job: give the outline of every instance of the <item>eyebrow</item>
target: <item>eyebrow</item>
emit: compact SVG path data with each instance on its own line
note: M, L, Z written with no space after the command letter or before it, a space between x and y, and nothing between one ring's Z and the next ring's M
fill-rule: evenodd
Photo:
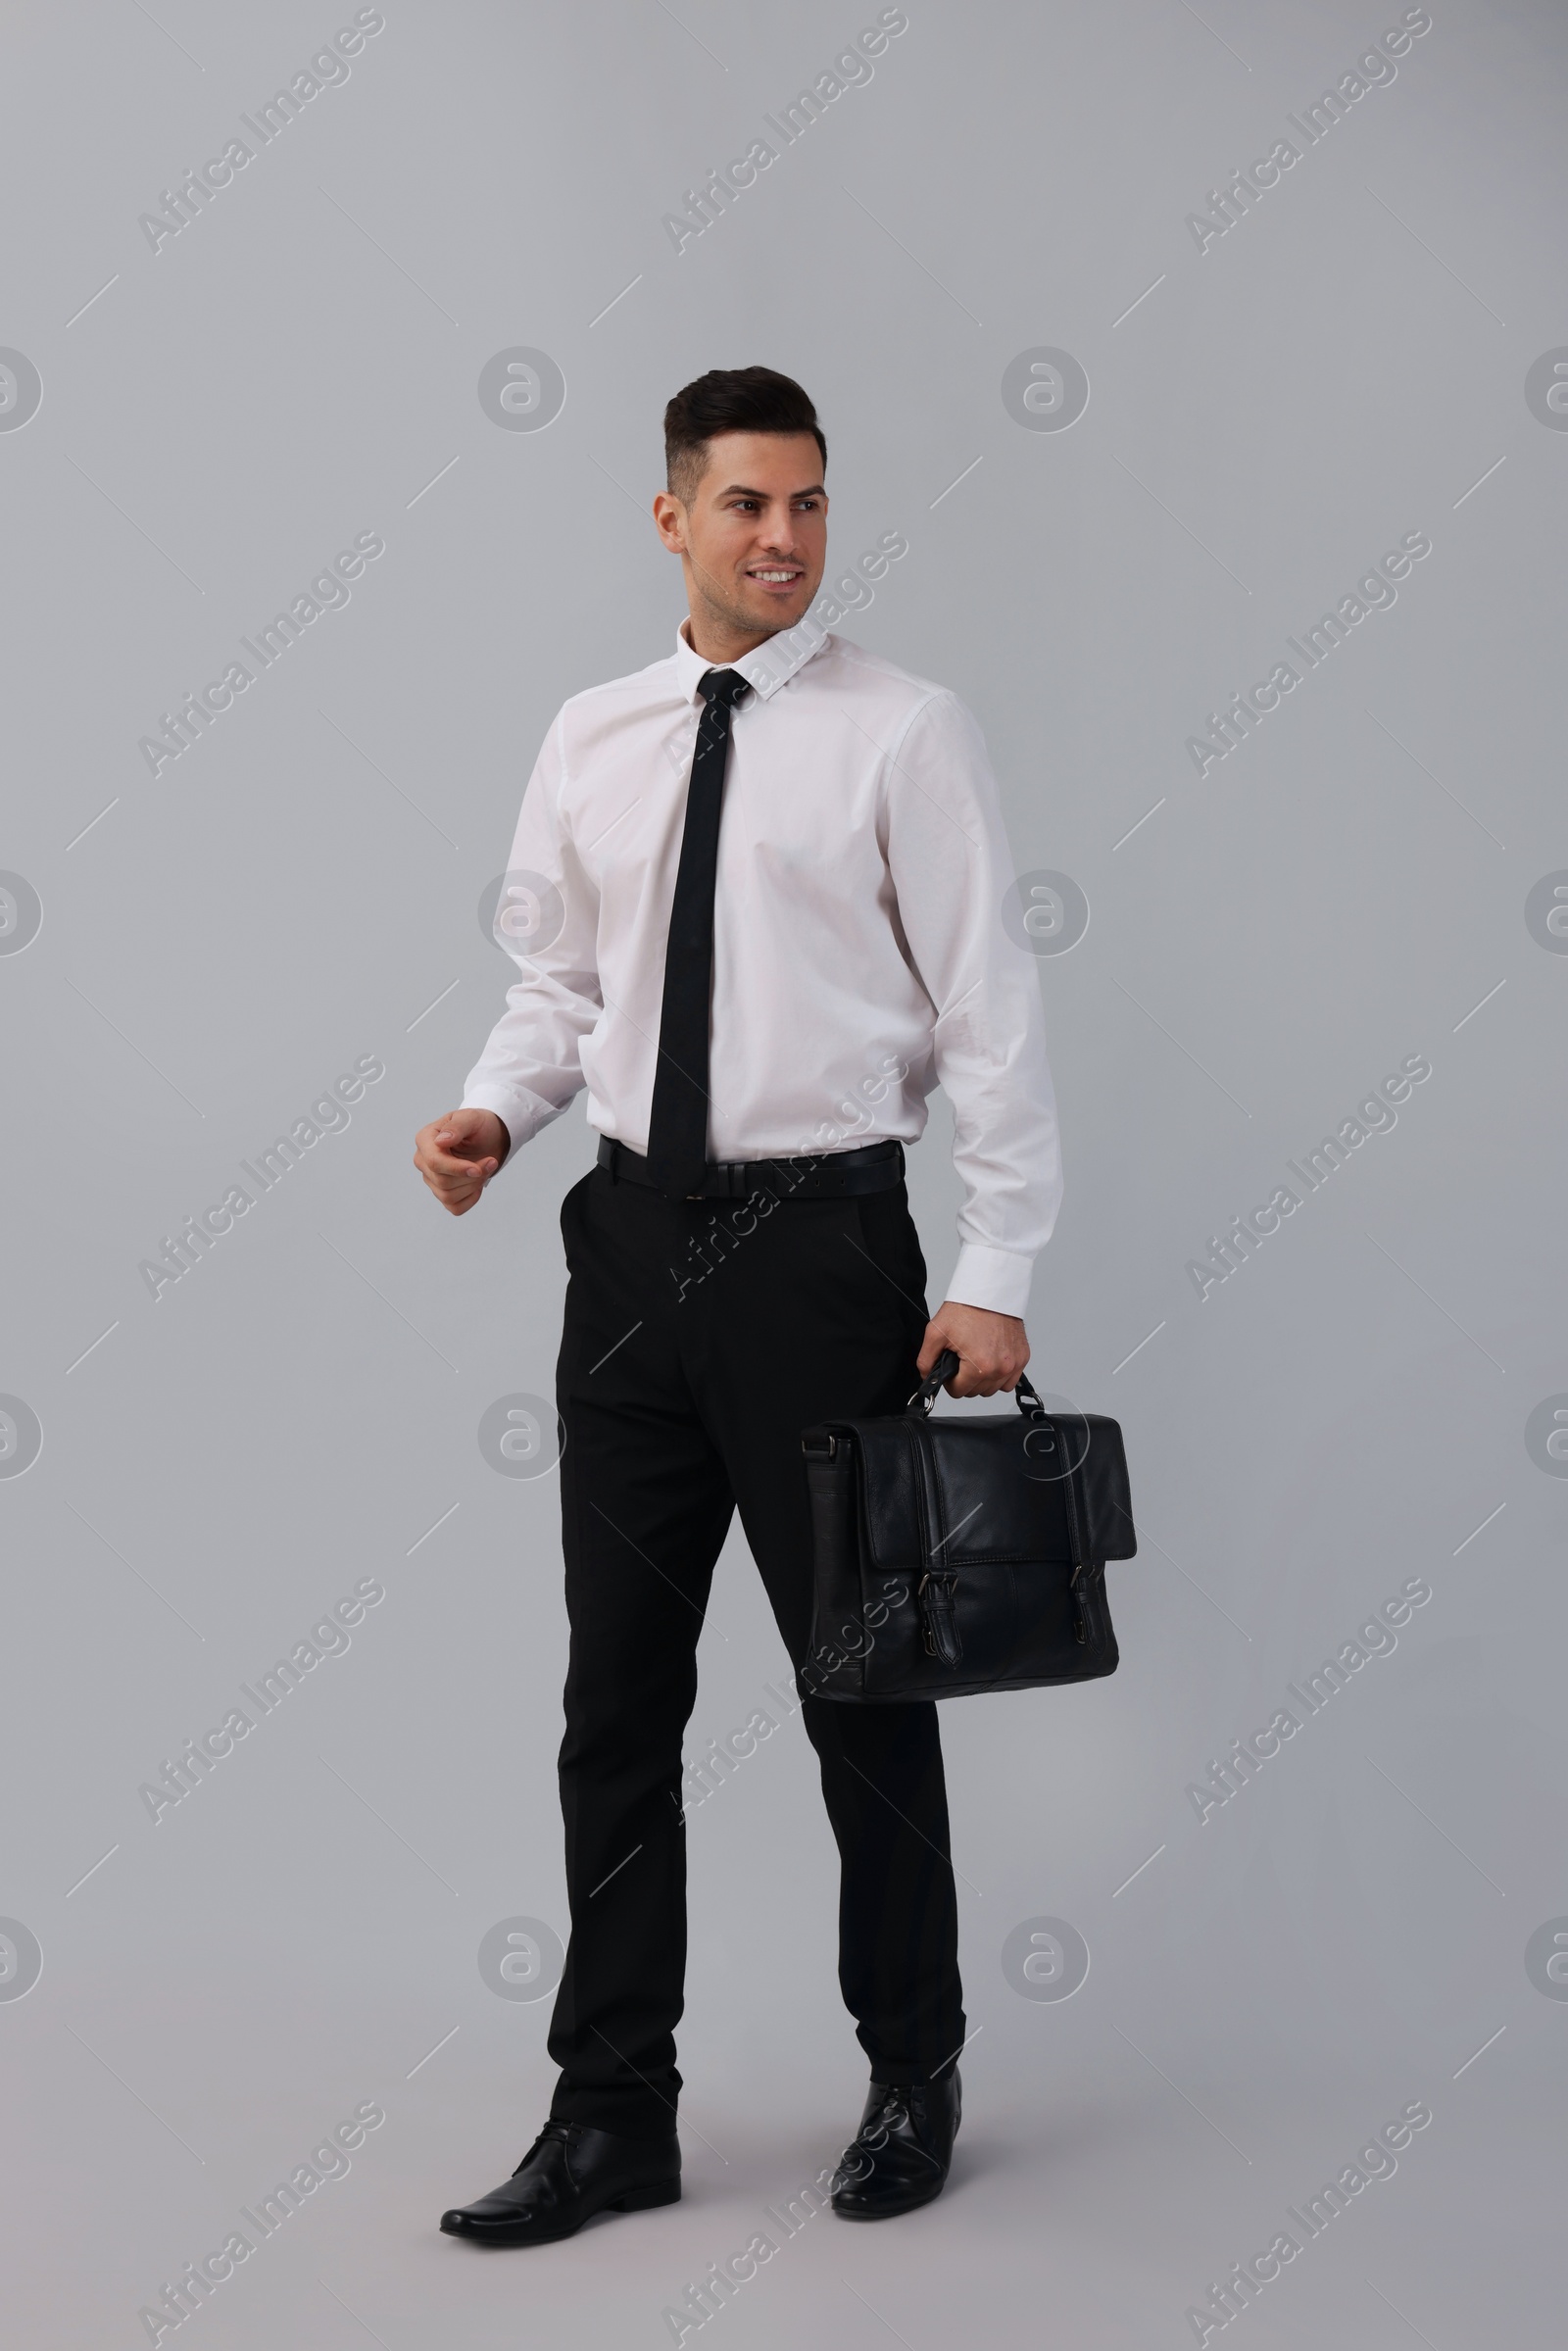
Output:
M745 485L732 483L714 494L719 498L740 495L766 502L768 495L765 491ZM792 500L808 496L826 496L825 487L819 482L808 487L793 490L789 495Z

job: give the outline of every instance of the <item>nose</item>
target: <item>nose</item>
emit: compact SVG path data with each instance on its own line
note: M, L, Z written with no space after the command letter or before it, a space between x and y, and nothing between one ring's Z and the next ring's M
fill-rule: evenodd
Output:
M768 513L760 526L760 543L766 553L783 557L793 562L800 560L795 547L793 515L786 510L782 513Z

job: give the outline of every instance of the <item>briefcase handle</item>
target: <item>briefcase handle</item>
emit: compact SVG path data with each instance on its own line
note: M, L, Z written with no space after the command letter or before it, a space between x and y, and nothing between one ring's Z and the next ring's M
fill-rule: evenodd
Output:
M936 1396L944 1383L958 1371L961 1360L956 1351L947 1348L937 1359L930 1372L907 1401L906 1409L929 1415L933 1408ZM1020 1373L1014 1393L1020 1411L1025 1417L1045 1419L1045 1406L1025 1375Z

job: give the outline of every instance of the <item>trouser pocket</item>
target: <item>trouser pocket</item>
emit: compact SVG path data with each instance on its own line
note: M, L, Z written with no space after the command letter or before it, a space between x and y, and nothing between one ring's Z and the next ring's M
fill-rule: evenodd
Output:
M857 1241L869 1269L882 1276L889 1299L897 1298L907 1315L918 1319L922 1327L929 1316L926 1301L926 1266L903 1183L885 1192L853 1198L849 1202Z

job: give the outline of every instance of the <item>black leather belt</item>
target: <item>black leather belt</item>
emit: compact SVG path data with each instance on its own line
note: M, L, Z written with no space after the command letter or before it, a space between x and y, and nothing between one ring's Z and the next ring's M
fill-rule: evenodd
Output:
M709 1164L701 1191L687 1197L744 1199L759 1191L769 1191L783 1199L865 1195L892 1188L904 1180L905 1166L903 1145L895 1139L844 1152L799 1155L746 1162ZM611 1137L601 1137L597 1164L608 1169L613 1179L659 1189L647 1160Z

